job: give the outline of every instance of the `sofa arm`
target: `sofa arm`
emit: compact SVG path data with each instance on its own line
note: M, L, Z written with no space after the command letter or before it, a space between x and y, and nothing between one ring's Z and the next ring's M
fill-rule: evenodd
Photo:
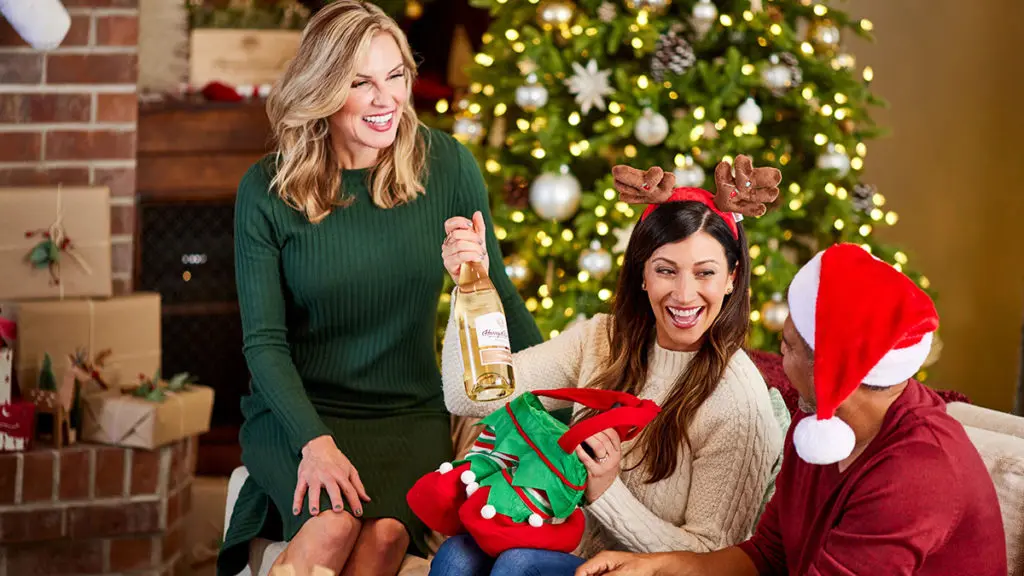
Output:
M1024 418L1010 414L960 402L950 402L946 407L949 414L963 425L1004 434L1024 439Z

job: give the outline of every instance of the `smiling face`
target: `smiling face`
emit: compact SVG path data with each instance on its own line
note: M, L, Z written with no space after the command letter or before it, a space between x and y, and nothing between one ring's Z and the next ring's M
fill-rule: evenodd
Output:
M355 67L356 75L353 79L349 93L342 108L330 116L331 133L336 142L347 152L350 164L365 164L367 157L371 163L376 159L378 152L391 146L395 140L400 120L409 97L408 74L401 50L391 34L382 32L374 36L366 53Z
M663 245L655 250L644 266L644 283L656 321L657 341L662 348L680 351L696 351L720 312L725 298L732 289L735 279L735 271L730 272L724 248L715 238L706 232L699 231L680 241Z

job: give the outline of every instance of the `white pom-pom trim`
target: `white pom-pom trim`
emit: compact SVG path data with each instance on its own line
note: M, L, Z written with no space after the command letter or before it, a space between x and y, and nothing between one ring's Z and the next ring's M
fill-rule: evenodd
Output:
M470 470L466 470L461 474L460 478L463 483L467 485L473 483L476 479L475 473Z
M470 483L466 486L466 493L467 497L472 496L480 487L478 483L474 481Z
M532 513L529 517L528 521L530 526L538 528L543 526L544 522L542 517L536 513Z
M454 469L453 465L449 462L443 462L440 466L438 471L442 474L446 474Z
M485 519L489 520L495 517L496 513L496 508L493 506L488 504L481 508L481 517Z
M854 432L847 423L836 417L820 420L815 417L807 417L800 421L794 431L793 440L797 452L801 459L811 464L822 465L836 463L850 456L856 444L856 440Z

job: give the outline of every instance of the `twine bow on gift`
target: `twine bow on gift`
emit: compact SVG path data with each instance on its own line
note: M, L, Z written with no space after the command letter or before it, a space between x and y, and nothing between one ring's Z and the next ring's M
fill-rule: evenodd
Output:
M89 356L87 350L83 348L78 348L74 354L69 356L71 368L69 372L84 384L90 382L95 382L102 390L108 390L110 387L102 377L101 370L105 368L106 360L112 353L111 349L105 349L97 353L93 359L89 361Z
M66 254L74 260L87 275L92 275L92 271L84 259L75 251L73 242L67 235L63 225L62 196L60 187L58 185L56 216L53 223L47 228L25 231L25 238L32 238L37 237L41 239L33 247L26 256L26 260L35 268L40 269L47 268L50 274L52 285L60 285L60 267L62 254Z

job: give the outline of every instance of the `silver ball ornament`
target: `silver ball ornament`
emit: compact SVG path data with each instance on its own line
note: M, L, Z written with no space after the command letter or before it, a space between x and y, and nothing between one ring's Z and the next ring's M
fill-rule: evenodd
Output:
M596 279L600 279L607 275L612 269L613 261L611 253L604 249L598 240L594 240L591 244L589 249L582 251L578 263L580 269L586 272Z
M534 111L543 106L547 103L549 95L547 89L542 85L537 82L537 78L535 74L530 74L527 78L526 83L516 88L515 95L515 102L523 109L527 111Z
M849 172L851 165L850 158L845 154L837 150L833 144L829 144L825 153L819 156L816 161L817 168L822 169L829 169L836 170L840 178L845 177Z
M683 166L678 167L673 171L676 181L676 186L685 187L701 187L706 179L706 175L702 167L694 163L692 157L686 155Z
M544 173L537 177L530 186L529 201L532 208L540 217L547 220L564 221L570 218L577 212L581 197L581 189L579 181L569 172L567 167L563 166L560 173Z
M639 142L647 146L656 146L662 143L668 135L669 129L669 125L667 120L664 116L650 108L645 108L640 118L636 121L634 129L634 135Z
M762 69L761 75L762 83L775 94L780 94L794 85L793 69L789 66L782 62L780 58L776 53L770 56L770 65Z
M707 34L718 17L718 8L709 0L700 0L692 7L691 17L691 21L694 28L699 38Z
M770 300L762 306L761 315L762 321L766 329L772 332L781 332L789 315L789 308L787 304L780 293L775 293Z
M748 97L744 102L737 110L737 119L743 124L757 126L763 121L763 111L753 98Z

